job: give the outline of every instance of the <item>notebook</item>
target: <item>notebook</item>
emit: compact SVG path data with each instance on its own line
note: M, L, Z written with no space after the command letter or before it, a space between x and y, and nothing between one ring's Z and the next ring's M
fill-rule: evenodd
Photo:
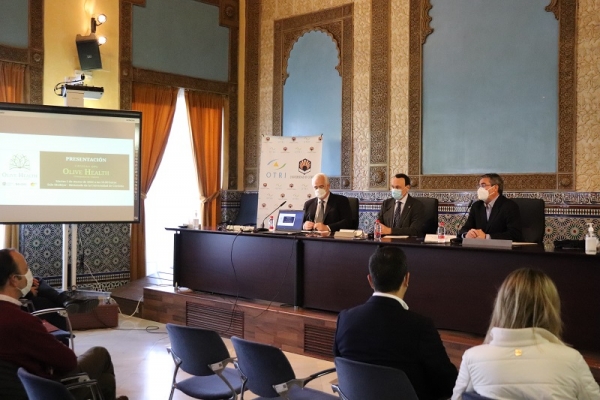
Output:
M299 233L302 231L303 219L304 214L303 210L280 210L277 217L275 227L275 233Z

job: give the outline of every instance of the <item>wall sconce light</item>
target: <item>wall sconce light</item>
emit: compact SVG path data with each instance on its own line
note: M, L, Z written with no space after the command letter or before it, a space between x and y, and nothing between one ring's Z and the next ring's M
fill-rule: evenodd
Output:
M92 17L91 20L91 33L95 33L96 32L96 28L106 22L107 18L105 14L101 14L96 18Z
M97 27L101 25L107 21L107 18L105 14L101 14L96 18L92 17L91 20L91 33L95 35ZM105 36L99 36L97 40L100 46L106 43L107 40Z
M88 36L76 35L76 45L81 69L85 70L102 69L101 54L100 56L99 46L103 45L108 40L103 36L96 37L96 28L107 21L106 15L100 14L97 18L93 17L91 19L91 32Z

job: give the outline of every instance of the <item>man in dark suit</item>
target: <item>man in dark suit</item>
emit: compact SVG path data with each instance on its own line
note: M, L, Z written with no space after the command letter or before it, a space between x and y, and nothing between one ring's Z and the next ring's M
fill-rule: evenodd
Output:
M422 203L408 194L410 187L410 178L404 174L396 174L391 180L391 190L392 198L385 200L382 205L377 217L382 225L382 235L406 235L419 237L423 235L424 213L424 207Z
M521 220L520 212L516 203L503 195L503 180L497 173L490 173L480 176L477 194L479 200L472 205L468 218L464 226L459 230L459 236L466 238L491 239L504 239L516 241L522 241Z
M409 310L403 299L408 287L409 275L407 268L406 257L400 248L391 246L379 247L370 258L368 281L374 291L373 296L364 304L341 312L338 317L334 348L335 356L362 362L396 368L405 371L420 400L448 398L451 396L458 370L450 361L438 333L431 320Z
M352 229L352 215L349 202L347 197L341 195L337 195L330 192L330 185L328 177L322 173L318 173L312 178L312 182L315 193L315 197L305 202L304 206L303 229L308 230L327 231L334 232L343 229Z

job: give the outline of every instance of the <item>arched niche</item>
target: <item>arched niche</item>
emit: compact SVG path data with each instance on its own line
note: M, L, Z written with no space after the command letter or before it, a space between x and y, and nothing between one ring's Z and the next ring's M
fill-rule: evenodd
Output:
M353 4L348 4L343 6L309 14L297 16L276 21L274 34L273 97L273 136L281 136L283 128L283 109L284 87L287 76L287 67L291 50L300 37L306 33L315 30L327 34L338 47L339 55L339 63L337 70L341 78L341 123L340 176L330 176L331 188L348 190L352 188L352 114L353 92L352 88L353 68ZM247 188L255 187L256 182L254 178L257 173L257 168L251 163L245 163L246 168L245 172ZM257 132L248 132L247 141L255 149L253 154L259 154L260 139Z
M312 29L303 33L291 47L287 61L283 90L282 131L282 136L308 136L323 135L323 152L321 170L329 176L341 176L341 108L342 79L340 73L339 47L335 40L329 32L318 29Z

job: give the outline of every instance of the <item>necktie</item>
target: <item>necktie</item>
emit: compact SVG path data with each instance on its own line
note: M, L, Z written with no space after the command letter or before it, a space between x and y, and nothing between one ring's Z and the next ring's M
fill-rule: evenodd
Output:
M400 228L401 217L402 207L402 202L398 200L397 202L396 200L396 205L394 213L393 223L393 227Z
M491 204L487 204L485 205L486 209L486 214L488 222L491 214L492 209L492 205Z
M319 204L319 209L317 213L317 215L315 219L315 223L323 223L324 219L325 207L325 201L321 201L320 199Z

